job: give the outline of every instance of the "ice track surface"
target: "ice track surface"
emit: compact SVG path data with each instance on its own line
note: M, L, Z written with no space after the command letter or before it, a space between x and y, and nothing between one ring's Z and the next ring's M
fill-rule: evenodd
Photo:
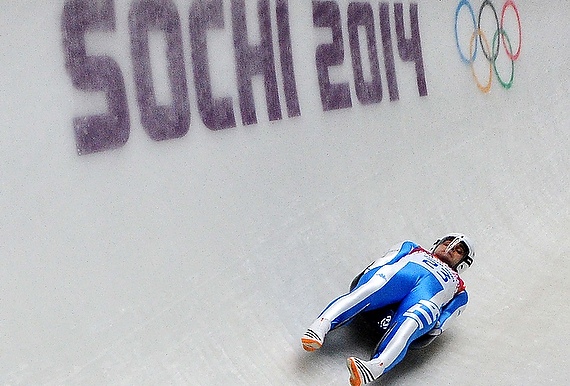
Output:
M136 97L129 41L129 1L114 1L116 31L92 33L86 37L90 56L108 54L117 61L125 81L131 123L129 141L118 149L78 156L72 118L107 110L103 95L75 90L63 62L61 19L64 1L3 1L0 14L0 259L0 385L349 385L345 359L353 355L367 358L374 345L347 327L330 333L321 351L306 353L301 349L300 335L328 302L348 289L351 280L365 266L395 243L409 238L429 248L436 237L453 230L466 233L478 243L475 265L463 275L471 302L457 323L425 350L413 352L377 385L561 385L567 383L569 319L570 183L570 51L568 47L570 2L518 2L523 40L511 90L504 90L495 79L489 95L478 91L470 70L458 57L454 36L455 2L417 1L427 96L419 97L414 65L395 58L400 100L391 102L385 85L381 104L360 105L355 95L346 24L348 2L338 1L345 40L344 63L331 70L333 82L350 84L353 108L323 112L315 66L315 46L331 41L331 34L313 27L312 2L289 0L292 51L301 116L268 121L261 77L253 82L259 124L242 125L235 82L230 1L222 1L225 27L208 32L213 94L232 96L237 127L212 132L200 122L190 61L187 1L173 1L180 15L191 115L190 131L183 138L155 142L142 129ZM169 86L159 54L153 60L158 94ZM256 25L256 2L247 2L248 25ZM376 21L379 2L370 2ZM404 2L404 16L409 22L409 2ZM470 1L476 13L481 2ZM151 43L160 46L159 33ZM270 2L273 23L275 2Z

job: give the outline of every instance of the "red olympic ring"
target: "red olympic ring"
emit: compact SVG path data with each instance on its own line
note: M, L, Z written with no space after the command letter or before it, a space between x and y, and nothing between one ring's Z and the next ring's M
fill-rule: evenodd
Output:
M506 10L510 5L512 7L516 15L518 25L518 29L519 41L518 48L514 56L512 53L512 49L507 48L507 44L506 39L502 39L504 47L508 57L515 62L517 60L520 54L522 41L522 29L519 12L513 0L507 0L503 6L501 16L500 28L504 31L504 18Z

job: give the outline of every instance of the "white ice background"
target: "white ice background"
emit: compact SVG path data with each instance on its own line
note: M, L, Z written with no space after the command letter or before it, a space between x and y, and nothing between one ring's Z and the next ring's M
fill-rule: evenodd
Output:
M88 49L113 55L125 73L132 130L125 147L81 157L76 153L72 117L105 108L103 99L74 90L64 67L60 25L63 1L0 0L0 333L0 385L348 385L345 357L368 355L371 347L345 328L332 332L320 353L304 353L299 342L304 329L328 302L345 291L353 276L395 243L408 238L429 247L435 238L449 231L465 232L478 242L475 265L463 275L471 298L467 309L452 328L424 351L413 352L378 385L561 385L567 382L570 280L570 190L570 51L568 47L570 3L564 0L545 2L518 0L524 38L512 89L504 90L495 80L489 95L478 91L469 68L458 59L453 30L456 2L418 0L428 96L418 97L413 65L396 60L401 100L390 103L386 93L380 105L363 106L354 101L352 109L322 112L313 57L316 45L330 37L312 28L311 1L289 1L295 66L302 116L270 122L264 109L261 79L256 85L259 124L213 132L200 123L192 80L188 75L192 119L189 133L181 139L154 142L140 126L130 63L127 22L129 2L116 0L117 28L111 40L104 35L90 37ZM236 95L231 65L213 54L215 92ZM176 1L181 16L186 58L188 54L188 1ZM231 43L229 21L210 43L223 49ZM334 69L331 76L352 82L349 56L344 65ZM248 22L255 21L255 2L248 0Z

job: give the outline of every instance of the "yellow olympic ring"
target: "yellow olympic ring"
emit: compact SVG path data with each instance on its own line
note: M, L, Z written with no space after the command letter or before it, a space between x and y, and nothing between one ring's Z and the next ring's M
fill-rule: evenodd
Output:
M492 69L493 63L489 60L489 73L488 80L487 84L483 86L480 82L475 71L474 61L470 61L470 65L472 73L478 88L484 93L488 93L490 91L492 83ZM483 42L488 50L490 50L490 46L488 41L485 35L481 29L477 29L471 36L470 41L470 51L469 55L472 56L474 51L474 44L476 37L480 37Z

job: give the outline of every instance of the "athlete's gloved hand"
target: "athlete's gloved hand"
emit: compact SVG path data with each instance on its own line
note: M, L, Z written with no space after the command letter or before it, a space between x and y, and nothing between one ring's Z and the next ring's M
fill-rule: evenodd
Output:
M439 320L435 325L427 334L428 335L435 337L441 335L442 331L441 326Z

